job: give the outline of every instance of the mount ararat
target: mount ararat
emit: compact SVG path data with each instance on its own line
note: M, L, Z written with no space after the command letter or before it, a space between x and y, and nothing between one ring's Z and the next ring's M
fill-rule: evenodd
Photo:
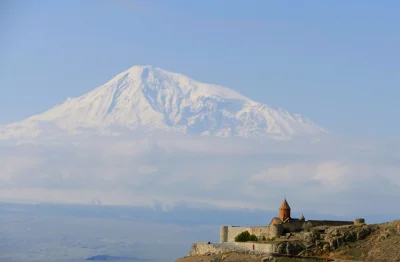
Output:
M19 138L30 138L40 136L45 136L59 132L70 134L78 134L90 130L102 134L118 134L131 131L170 131L188 134L218 136L226 137L231 136L247 137L266 136L278 139L286 139L300 135L314 135L327 132L308 119L297 114L292 114L281 108L275 108L252 100L228 88L216 85L203 83L182 75L151 66L134 66L119 74L106 83L84 95L76 98L69 98L64 102L41 114L35 115L22 121L0 127L0 139Z

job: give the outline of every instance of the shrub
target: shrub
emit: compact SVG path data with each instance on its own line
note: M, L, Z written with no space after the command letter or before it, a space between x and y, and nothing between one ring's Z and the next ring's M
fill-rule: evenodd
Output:
M252 235L247 231L245 231L241 233L236 236L235 239L236 242L241 242L254 241L258 241L257 235L256 237L253 233Z
M270 242L271 241L273 241L277 238L273 237L269 237Z
M250 236L249 242L250 241L258 241L258 237L253 234L251 235Z
M250 235L251 234L247 231L245 231L241 233L236 236L235 239L236 242L245 242L249 241Z

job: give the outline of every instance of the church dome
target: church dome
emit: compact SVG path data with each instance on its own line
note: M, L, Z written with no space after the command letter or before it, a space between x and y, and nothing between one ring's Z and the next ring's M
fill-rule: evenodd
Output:
M305 217L302 215L301 214L300 220L303 221L305 220Z
M291 209L287 201L286 200L285 198L279 209L282 210L291 210Z
M291 211L290 207L285 198L279 209L279 217L282 222L284 222L291 218L291 214L290 216Z

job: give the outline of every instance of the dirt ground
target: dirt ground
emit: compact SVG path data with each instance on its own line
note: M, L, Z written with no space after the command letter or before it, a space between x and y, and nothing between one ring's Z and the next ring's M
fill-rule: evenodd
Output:
M254 255L235 253L228 253L230 254L221 255L199 256L189 256L178 259L176 262L221 262L219 261L228 262L261 262L263 257L265 257L265 255ZM273 261L280 262L315 262L318 260L303 259L281 258L275 258L275 260L271 260L271 262ZM321 262L321 260L317 261Z

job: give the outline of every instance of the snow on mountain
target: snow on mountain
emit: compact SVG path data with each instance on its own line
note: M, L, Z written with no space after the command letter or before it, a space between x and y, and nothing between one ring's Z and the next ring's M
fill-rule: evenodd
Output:
M103 85L82 96L75 98L69 98L63 103L58 105L44 113L30 117L20 122L0 127L0 139L31 137L41 135L45 136L57 130L61 130L69 134L81 133L87 130L110 134L115 130L125 129L147 131L156 130L173 131L191 134L219 136L271 136L277 138L288 138L298 135L318 134L325 131L311 121L297 114L291 114L285 110L256 102L228 88L211 84L202 83L180 74L149 66L134 66L118 75Z

